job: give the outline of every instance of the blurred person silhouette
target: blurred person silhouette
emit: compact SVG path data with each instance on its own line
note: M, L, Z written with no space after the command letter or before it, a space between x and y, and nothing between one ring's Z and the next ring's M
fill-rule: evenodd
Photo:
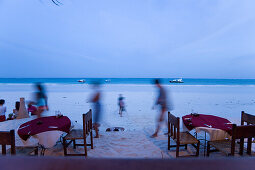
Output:
M161 126L161 123L164 122L165 113L168 109L172 110L172 108L168 108L167 92L165 88L164 89L162 85L161 84L160 79L155 79L154 82L155 85L158 90L158 96L156 101L153 107L153 110L156 105L158 105L160 108L160 113L159 115L157 124L155 132L151 137L157 137L159 131Z
M125 107L124 98L122 95L123 94L119 94L118 102L119 108L119 113L122 118L122 112L125 111Z
M6 106L4 106L5 102L5 100L4 99L0 99L0 122L2 122L6 120L6 115L5 117L6 110Z
M15 106L14 113L17 114L18 113L20 106L20 102L18 101L15 102Z
M28 103L32 105L33 105L33 104L37 106L37 111L35 113L39 119L40 116L41 118L42 113L46 110L48 110L48 104L47 100L48 100L43 84L39 83L36 83L35 86L36 90L35 95L35 101L33 102Z
M94 82L92 87L93 89L94 90L90 100L90 102L94 103L93 104L93 113L92 111L93 117L93 126L95 130L96 134L95 138L99 138L99 129L98 129L100 125L99 123L101 116L101 100L102 96L100 88L100 82Z
M15 118L16 117L20 107L20 103L21 102L17 101L15 103L15 109L13 109L13 117Z

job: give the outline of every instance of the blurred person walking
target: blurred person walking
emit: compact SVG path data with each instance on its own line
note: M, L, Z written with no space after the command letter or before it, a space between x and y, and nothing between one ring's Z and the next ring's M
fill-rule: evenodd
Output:
M160 113L158 119L156 128L155 133L150 137L157 137L159 131L161 126L162 122L164 122L165 113L168 109L167 93L165 88L160 84L160 80L159 79L155 79L154 82L155 85L158 90L158 96L156 101L153 107L154 110L154 106L158 105L160 108Z
M101 116L101 101L102 95L100 89L100 84L101 83L97 82L93 84L93 87L94 91L90 100L93 104L93 113L92 111L93 117L93 126L95 130L96 134L95 138L99 138L99 129L98 129L100 125L99 123Z
M41 118L42 113L46 110L50 110L48 108L48 104L47 100L48 100L45 90L44 86L40 83L36 83L35 86L36 90L37 90L35 94L35 102L30 102L29 104L33 105L34 103L37 107L37 111L35 113L39 119L40 116Z

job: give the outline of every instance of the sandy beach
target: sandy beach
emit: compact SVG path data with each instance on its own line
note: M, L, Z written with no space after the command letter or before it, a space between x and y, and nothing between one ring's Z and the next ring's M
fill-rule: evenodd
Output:
M88 153L88 157L101 158L174 158L175 150L167 151L167 136L163 134L168 131L164 125L157 138L149 138L154 131L155 127L155 123L158 113L157 109L152 110L156 95L156 89L151 85L134 85L130 84L118 85L109 84L102 87L103 99L103 108L101 120L100 134L100 138L94 140L95 147L92 151L89 147ZM211 114L229 119L232 123L240 124L241 110L245 111L252 114L255 109L255 86L247 86L210 85L175 85L171 86L165 86L171 97L170 98L174 106L173 114L177 116L181 117L190 113L195 112L203 114ZM93 90L86 84L75 85L65 84L46 84L49 100L49 112L44 115L54 115L55 111L59 110L73 121L76 121L81 124L82 122L82 113L86 112L92 107L88 101ZM26 84L0 84L0 98L6 99L7 113L11 113L15 103L20 97L25 97L26 100L31 100L33 90L32 85ZM123 94L125 98L125 102L127 106L127 112L124 112L123 117L119 117L118 110L117 99L119 94ZM56 156L63 156L62 144L58 144L54 147L46 150L45 155ZM109 127L122 127L126 130L122 132L108 132L104 131ZM201 150L201 157L203 155Z

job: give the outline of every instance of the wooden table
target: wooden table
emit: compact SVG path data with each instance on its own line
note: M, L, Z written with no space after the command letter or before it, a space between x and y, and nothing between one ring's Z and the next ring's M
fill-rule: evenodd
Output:
M34 138L38 139L38 143L44 147L45 148L50 148L54 146L60 137L63 133L69 133L71 126L71 122L69 118L65 116L58 118L55 116L47 116L49 117L45 117L37 118L33 120L26 122L19 126L18 131L17 133L24 143L29 140L31 136Z
M206 134L207 132L210 136L210 141L217 140L221 140L226 138L230 138L232 130L232 123L228 120L224 118L212 115L198 114L190 114L182 117L183 123L185 125L184 128L184 132L185 130L189 131L193 129L195 129L197 134L198 133L201 131L204 131L205 133L205 137L203 140L205 141L204 150L204 154L205 154L207 138L206 140Z

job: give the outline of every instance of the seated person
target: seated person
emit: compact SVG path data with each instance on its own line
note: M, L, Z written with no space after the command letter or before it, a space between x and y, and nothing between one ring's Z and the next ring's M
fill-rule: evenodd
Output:
M31 115L36 115L37 107L33 106L32 103L29 103L28 106L28 110L27 108L28 112L31 112Z
M15 114L16 116L18 112L20 107L20 102L18 100L15 104L15 109L13 109L14 116Z
M5 102L5 100L1 99L0 100L0 122L7 120L6 119L5 112L6 114L6 106L4 106Z

